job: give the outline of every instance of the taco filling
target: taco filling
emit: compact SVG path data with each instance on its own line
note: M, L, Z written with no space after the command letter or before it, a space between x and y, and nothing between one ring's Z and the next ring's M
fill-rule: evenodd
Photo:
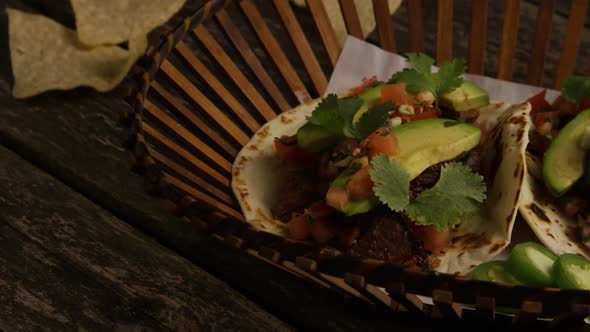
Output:
M273 120L263 128L238 156L232 184L248 221L259 228L285 236L297 241L307 241L336 248L342 253L399 264L416 269L430 269L464 275L478 264L498 254L509 243L524 173L524 151L528 135L527 105L490 104L487 92L460 77L466 71L464 62L457 59L443 64L438 72L431 73L432 59L422 54L409 54L408 58L414 67L397 73L386 83L367 78L359 87L340 95L331 94L307 109L281 115L280 122ZM273 140L270 145L264 138L271 135Z
M574 252L590 257L590 203L588 199L590 192L590 172L587 152L590 147L590 77L570 77L565 80L561 95L552 104L546 101L544 91L532 97L528 100L531 105L534 128L530 135L530 143L527 149L532 178L534 190L537 202L529 202L528 210L523 208L525 217L536 231L545 224L545 235L539 237L557 253ZM553 223L562 223L563 227L554 226L547 228Z

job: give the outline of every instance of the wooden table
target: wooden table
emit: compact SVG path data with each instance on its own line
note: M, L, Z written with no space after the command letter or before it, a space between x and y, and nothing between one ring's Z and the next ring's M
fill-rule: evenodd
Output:
M53 330L281 330L304 329L337 330L424 330L444 327L454 322L423 321L359 302L317 287L221 243L177 218L147 192L147 183L129 170L128 154L122 147L126 132L119 124L119 115L130 109L117 93L100 94L84 88L66 92L52 92L26 100L15 100L10 95L10 70L7 66L6 18L3 11L0 21L0 163L0 331L48 329ZM8 0L8 6L41 12L71 26L73 22L68 1Z

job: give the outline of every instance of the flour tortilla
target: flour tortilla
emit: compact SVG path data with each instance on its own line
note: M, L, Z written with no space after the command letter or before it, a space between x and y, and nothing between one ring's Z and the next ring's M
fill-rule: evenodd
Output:
M542 244L558 255L566 253L571 253L578 254L590 259L590 249L577 239L577 219L570 217L564 214L555 203L555 198L551 196L544 184L542 177L542 160L528 153L526 157L527 165L527 172L523 189L523 195L519 207L519 211Z
M466 219L453 232L453 243L447 252L436 254L441 264L433 269L441 272L462 275L466 274L478 264L492 259L506 247L510 242L525 172L525 150L528 140L530 104L510 105L502 103L494 103L480 110L482 115L477 119L487 131L482 162L484 166L486 180L494 179L492 183L488 183L488 197L479 214ZM237 155L232 170L232 188L247 221L255 228L285 237L289 234L286 224L272 217L271 208L277 203L278 193L283 190L280 166L274 147L274 138L284 135L294 135L321 100L317 99L283 113L263 126L259 130ZM345 96L349 92L344 92L338 96Z

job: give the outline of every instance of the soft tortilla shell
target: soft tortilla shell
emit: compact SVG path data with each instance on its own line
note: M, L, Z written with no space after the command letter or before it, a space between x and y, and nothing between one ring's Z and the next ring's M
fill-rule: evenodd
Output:
M525 150L528 143L528 132L531 125L528 115L530 111L530 104L526 104L509 106L505 105L500 108L501 112L499 117L493 117L491 112L487 113L488 125L492 125L486 134L482 152L482 168L488 187L486 200L481 208L480 213L463 221L452 233L451 245L446 252L439 256L440 264L437 270L443 272L459 275L467 274L478 264L493 259L510 243L515 222L525 174Z
M555 200L546 189L542 180L541 172L542 166L542 161L530 154L527 154L527 171L523 188L523 195L519 207L519 211L541 243L558 255L566 253L571 253L578 254L590 259L590 249L577 239L577 220L564 214L555 203Z
M501 103L495 103L481 110L484 114L479 121L487 130L489 139L484 142L484 169L491 174L495 174L492 184L488 184L488 198L479 215L468 218L453 232L454 242L447 252L435 254L441 263L435 269L440 272L465 275L477 264L492 258L508 245L516 216L525 167L524 156L530 124L527 116L530 109L530 104L512 106ZM282 189L279 165L274 148L274 138L283 135L293 135L306 121L306 117L312 113L320 99L317 99L289 111L283 113L263 126L243 148L236 157L232 172L232 188L247 221L255 228L286 237L287 233L287 225L273 218L270 210L276 201L278 192ZM498 160L500 165L493 165Z

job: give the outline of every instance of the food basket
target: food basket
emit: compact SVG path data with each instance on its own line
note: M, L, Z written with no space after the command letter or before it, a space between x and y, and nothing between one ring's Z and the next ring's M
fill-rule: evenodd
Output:
M504 320L509 324L555 326L570 320L580 320L590 314L590 292L502 285L437 273L412 272L376 260L330 255L329 249L291 241L253 228L245 221L231 188L231 172L235 157L241 148L262 125L284 111L323 95L340 50L340 45L321 0L306 1L310 15L304 15L287 0L259 1L248 0L234 1L213 0L177 22L177 26L162 35L160 44L149 48L129 99L135 113L129 115L131 132L129 144L136 167L153 185L154 192L173 203L177 212L197 227L236 248L318 285L349 294L371 303L425 317L459 319ZM376 30L372 36L380 47L396 53L396 37L406 38L409 51L424 51L422 3L416 0L405 1L402 6L407 18L407 31L398 37L394 32L387 0L373 0ZM573 0L556 80L558 87L564 77L572 73L587 6L586 1ZM468 57L469 73L483 74L486 40L487 1L472 1ZM497 78L511 80L519 16L519 1L506 0L501 42ZM556 1L540 1L530 64L528 68L528 83L540 85L550 29L544 22L551 17ZM438 0L437 5L436 59L439 63L452 57L453 0ZM363 33L353 0L339 0L348 33L362 39Z

